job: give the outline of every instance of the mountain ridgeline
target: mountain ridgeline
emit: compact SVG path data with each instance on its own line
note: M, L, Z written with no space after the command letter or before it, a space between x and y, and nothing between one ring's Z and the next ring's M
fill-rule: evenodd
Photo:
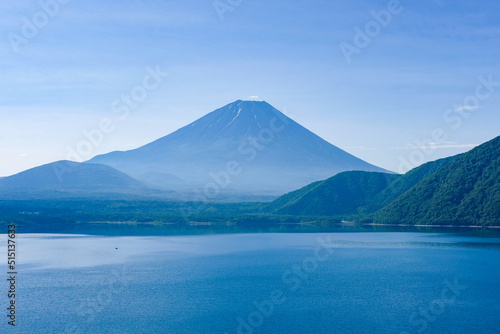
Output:
M322 215L348 214L354 212L359 208L366 205L378 194L390 184L401 176L394 174L372 172L354 171L340 173L326 180L317 182L298 190L285 195L272 202L267 208L283 214Z
M149 194L153 191L145 186L145 185L126 174L106 165L89 163L80 163L68 161L59 161L30 169L14 175L0 179L0 199L10 199L19 198L23 199L32 198L42 198L65 197L106 196L121 194Z
M391 224L395 223L427 225L427 224L446 225L500 225L500 136L468 152L457 157L448 164L422 180L409 190L375 214L375 223Z
M113 152L95 157L89 162L105 164L130 175L150 186L172 190L189 194L199 194L195 199L220 200L220 196L241 194L261 196L278 196L306 185L312 182L322 180L343 171L354 170L386 172L384 170L355 157L324 140L286 116L266 102L252 101L236 101L212 112L190 124L166 136L139 148L123 152Z
M327 180L314 183L276 199L265 208L272 212L299 215L353 215L372 219L374 223L383 224L432 225L500 225L500 136L464 154L427 163L410 171L404 175L398 176L382 173L370 173L354 171L338 174Z
M218 209L214 211L213 202L261 201L275 199L265 203L240 203L230 207L234 215L241 215L247 220L262 221L262 217L304 219L319 217L337 220L372 221L378 224L433 225L500 225L500 136L463 154L427 163L401 175L393 174L353 156L309 131L265 102L251 101L236 101L212 112L184 127L149 144L133 150L100 155L85 163L61 161L41 166L7 177L0 178L0 200L81 199L90 203L90 210L93 210L92 200L125 200L149 202L178 200L187 208L182 214L193 212L203 214L199 219L218 219L227 222L239 217L225 217L227 206L218 204ZM155 215L141 213L140 218L147 220ZM116 218L119 212L110 212L108 219ZM138 214L141 210L135 207L129 214ZM182 207L177 204L168 204L172 207Z

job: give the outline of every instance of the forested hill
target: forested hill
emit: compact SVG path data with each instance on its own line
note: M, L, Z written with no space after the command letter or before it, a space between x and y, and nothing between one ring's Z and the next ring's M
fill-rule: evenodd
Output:
M459 156L450 163L416 184L414 187L384 208L377 212L375 216L375 223L421 224L426 225L432 224L469 225L500 225L500 136L472 150Z
M355 212L359 207L367 205L374 197L400 176L395 174L373 172L355 171L351 171L338 174L326 180L313 183L296 191L287 194L279 198L266 207L270 210L285 214L314 215L328 215L347 214Z
M409 171L390 184L371 200L362 210L362 212L367 213L374 212L386 206L392 202L412 188L417 184L440 169L449 164L460 155L450 157L426 163Z

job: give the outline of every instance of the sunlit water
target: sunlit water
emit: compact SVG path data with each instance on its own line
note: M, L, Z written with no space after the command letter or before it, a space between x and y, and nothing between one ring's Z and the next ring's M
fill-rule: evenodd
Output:
M330 234L242 234L191 236L119 237L35 234L18 235L18 267L15 329L8 325L6 316L8 281L1 285L2 321L0 332L37 333L318 333L500 333L500 239L471 237L432 233L334 233ZM2 262L6 263L6 235L0 242ZM8 271L4 264L3 275Z

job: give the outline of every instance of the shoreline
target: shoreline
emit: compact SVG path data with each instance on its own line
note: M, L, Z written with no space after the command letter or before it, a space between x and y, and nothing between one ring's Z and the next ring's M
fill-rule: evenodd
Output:
M383 224L371 223L369 224L362 224L362 226L374 226L405 227L418 227L447 228L470 228L474 229L481 228L485 228L500 229L500 226L493 225L489 226L475 225L421 225L399 224Z

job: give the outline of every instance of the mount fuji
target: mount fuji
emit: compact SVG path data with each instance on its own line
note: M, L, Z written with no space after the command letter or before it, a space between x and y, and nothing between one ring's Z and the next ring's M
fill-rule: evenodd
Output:
M383 172L387 171L366 162L329 143L286 116L266 102L238 100L212 112L190 124L168 135L137 149L126 151L117 151L95 157L88 162L108 165L133 177L152 187L167 189L193 195L192 200L214 200L218 195L231 196L235 195L254 196L277 196L304 186L312 182L325 179L341 172L353 170Z

